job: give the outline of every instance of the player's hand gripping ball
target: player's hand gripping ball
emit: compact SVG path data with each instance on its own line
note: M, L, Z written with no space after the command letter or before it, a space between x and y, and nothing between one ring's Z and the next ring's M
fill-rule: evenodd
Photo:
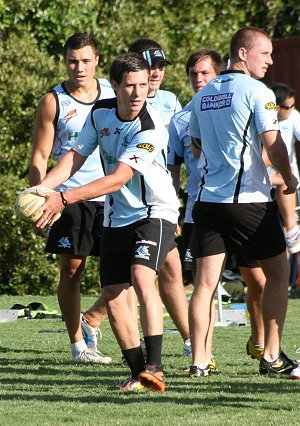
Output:
M45 201L44 197L37 194L35 187L34 187L23 190L17 197L15 201L14 208L17 216L24 221L33 224L37 222L40 218L44 212L42 212L38 215L34 217L31 217L37 209L43 205ZM42 192L55 192L53 189L40 187L38 189ZM54 219L56 220L62 215L58 212Z

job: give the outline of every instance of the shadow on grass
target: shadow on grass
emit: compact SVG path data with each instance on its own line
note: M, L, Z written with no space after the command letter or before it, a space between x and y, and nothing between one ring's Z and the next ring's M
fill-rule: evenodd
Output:
M238 408L242 408L251 407L252 403L257 401L257 396L253 396L257 391L257 386L254 384L247 389L247 395L243 395L244 390L244 386L235 386L230 392L215 395L216 391L221 392L225 390L224 383L218 384L208 391L195 395L195 392L191 395L190 391L186 392L181 387L177 390L171 385L165 393L154 393L149 390L135 394L126 394L115 390L112 381L106 381L107 391L102 396L96 391L98 382L94 381L89 382L91 395L83 395L77 396L73 395L72 389L75 384L71 382L59 394L55 385L55 394L50 393L53 389L53 385L59 384L54 382L49 389L43 389L39 392L27 392L20 394L19 392L7 393L1 396L1 401L32 401L33 399L37 401L48 402L91 404L108 404L125 405L133 403L143 404L151 401L157 404L173 404L185 406L212 407L228 409L229 407ZM272 383L266 383L258 390L262 394L278 394L278 384ZM290 407L281 406L280 411L290 411ZM267 410L278 410L278 408L269 405ZM286 390L283 385L281 392L287 391L292 392L289 386ZM299 394L295 387L295 396Z
M204 379L189 379L184 374L176 375L170 374L167 378L167 391L163 393L154 393L149 390L136 394L120 392L115 389L116 384L128 376L128 369L121 365L78 365L71 362L61 362L56 364L55 369L51 361L40 366L36 360L22 364L12 366L12 359L0 366L1 384L0 397L2 401L33 401L52 402L92 404L108 404L125 405L133 403L143 404L150 401L160 404L173 404L191 407L197 405L198 407L239 408L250 407L253 402L261 401L266 404L266 394L268 399L277 398L283 393L288 393L292 399L299 396L299 383L291 380L287 377L264 377L257 375L234 376L234 380L221 374ZM290 407L281 406L280 410L289 411ZM80 394L75 390L80 388ZM275 410L270 405L269 410Z

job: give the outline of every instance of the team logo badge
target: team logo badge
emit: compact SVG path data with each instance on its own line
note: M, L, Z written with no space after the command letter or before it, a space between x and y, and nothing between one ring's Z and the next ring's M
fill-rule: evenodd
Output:
M144 259L149 260L150 256L149 249L148 251L149 246L141 245L143 246L139 246L135 252L135 258L140 258Z
M166 109L167 110L171 110L172 109L172 105L169 104L171 103L166 102L165 101L164 106Z
M187 249L185 255L184 261L187 262L192 262L193 260L193 255L192 257L191 250L189 249Z
M70 248L71 246L71 244L69 240L69 237L63 237L59 240L58 241L58 247L66 248Z
M75 109L73 110L72 110L68 112L67 113L64 118L65 119L65 123L68 123L71 119L72 118L76 116L77 116L77 110Z
M269 102L265 105L265 109L270 110L272 109L277 110L276 104L273 102Z
M110 134L110 133L108 128L104 128L100 131L100 135L101 137L105 136L109 136Z
M148 143L139 143L139 144L135 146L138 148L144 149L150 152L153 152L154 148L154 146L152 144Z

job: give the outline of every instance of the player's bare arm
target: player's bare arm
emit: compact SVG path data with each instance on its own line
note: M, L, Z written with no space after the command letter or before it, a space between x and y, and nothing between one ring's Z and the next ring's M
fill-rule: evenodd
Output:
M37 215L43 210L43 215L37 224L37 227L43 228L52 223L57 213L62 211L65 206L87 200L118 191L123 186L133 177L135 170L126 164L119 161L111 174L79 187L67 190L62 193L57 192L48 194L38 190L38 193L46 198L46 201L41 208L34 213ZM46 183L50 188L50 179L46 180L51 173L53 177L60 172L55 171L65 157L70 157L69 153L76 153L75 158L82 157L74 151L67 153L54 169L48 174L46 179L42 183L45 187Z
M54 121L56 113L56 102L53 93L48 93L43 96L39 102L37 109L34 130L33 146L31 162L29 169L29 182L31 186L38 185L46 175L49 157L50 157L53 144L55 130L54 127Z
M191 149L194 156L197 160L200 157L201 153L201 143L200 139L192 137L191 138Z
M295 192L298 184L298 180L296 178L292 173L289 160L286 146L281 137L280 132L276 131L269 131L262 134L261 137L264 146L266 150L268 158L276 169L281 175L287 188L283 193L288 194Z
M176 191L177 196L178 195L180 187L180 173L181 165L169 165L168 163L168 169L170 172L172 177L173 183L173 185Z

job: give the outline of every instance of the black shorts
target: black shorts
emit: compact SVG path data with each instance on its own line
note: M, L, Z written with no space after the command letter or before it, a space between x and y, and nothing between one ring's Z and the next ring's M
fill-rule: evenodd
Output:
M184 223L182 229L183 242L184 254L183 266L184 270L196 270L195 244L194 231L194 224L192 223Z
M249 203L237 204L200 202L196 201L193 211L193 217L195 224L196 258L224 253L238 253L250 260L257 260L270 258L278 255L286 250L286 245L284 235L279 220L278 210L276 204L272 202L264 203Z
M109 285L116 284L131 283L131 265L138 264L144 265L158 272L164 263L167 255L176 245L174 244L176 225L162 219L152 219L144 219L124 227L112 228L104 228L101 250L100 263L100 281L102 287Z
M60 254L65 253L83 257L91 255L96 256L100 255L101 240L103 233L103 217L104 207L103 203L92 201L87 201L67 206L64 210L60 218L53 224L49 233L46 249L47 252Z
M249 268L256 268L260 266L258 261L256 260L251 260L247 258L247 257L239 253L238 253L228 256L228 258L226 264L225 269L234 270L240 267Z

